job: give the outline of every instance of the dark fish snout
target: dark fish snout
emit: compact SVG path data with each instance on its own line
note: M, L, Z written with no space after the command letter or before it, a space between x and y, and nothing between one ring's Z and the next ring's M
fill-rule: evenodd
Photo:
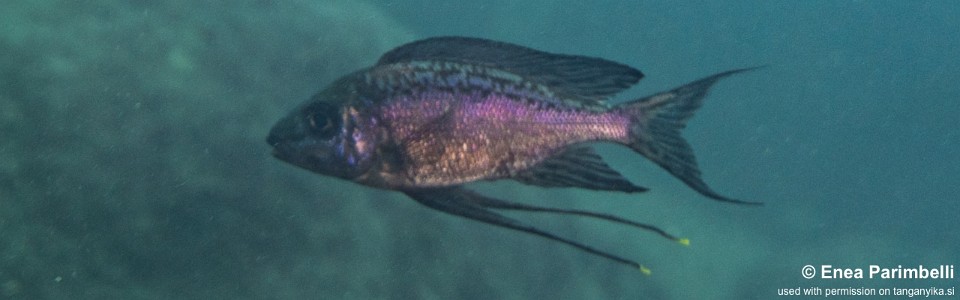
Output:
M289 116L276 123L267 136L266 141L271 146L276 147L281 144L301 140L306 136L305 130L296 117Z
M266 140L267 144L272 147L271 154L273 157L280 158L283 156L284 152L281 148L283 148L282 144L283 140L281 136L277 134L275 128L273 129L267 137Z
M271 132L267 137L266 139L266 143L271 146L276 146L279 141L279 138Z

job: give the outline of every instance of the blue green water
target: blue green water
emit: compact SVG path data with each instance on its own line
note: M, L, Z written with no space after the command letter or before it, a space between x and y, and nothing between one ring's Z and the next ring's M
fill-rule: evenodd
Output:
M783 288L947 288L960 286L958 279L802 278L803 266L850 268L960 265L960 226L957 221L960 178L960 84L959 4L947 1L785 2L756 1L648 2L625 1L485 2L401 1L85 1L6 1L0 4L0 299L772 299ZM481 183L474 187L487 194L531 204L602 211L657 225L692 242L688 248L648 233L603 222L542 215L510 214L537 226L649 265L651 275L539 238L430 211L401 195L317 176L274 160L263 140L273 122L335 77L374 63L379 54L402 43L436 35L463 35L506 41L553 52L597 56L635 66L648 76L614 101L623 101L669 88L723 70L762 65L767 68L721 81L684 132L695 150L706 181L723 195L766 203L760 208L709 201L629 150L606 144L597 148L622 174L652 191L638 195L530 187L512 183Z

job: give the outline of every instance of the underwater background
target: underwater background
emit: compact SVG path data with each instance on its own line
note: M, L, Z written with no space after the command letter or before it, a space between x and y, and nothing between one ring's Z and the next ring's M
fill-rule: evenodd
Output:
M960 122L960 33L960 3L949 1L505 1L188 0L138 1L13 0L0 2L0 299L771 299L783 288L908 287L919 288L960 286L959 279L803 279L800 269L806 265L852 268L960 265ZM511 213L515 218L645 264L654 272L649 275L558 243L433 211L401 195L316 175L273 159L264 139L273 122L335 78L374 63L380 54L405 42L438 35L462 35L506 41L551 52L595 56L635 66L647 75L639 85L614 99L620 102L674 87L723 70L755 66L768 67L720 81L684 133L696 152L706 182L723 195L766 203L758 208L721 203L701 196L624 146L599 145L599 152L626 177L652 191L636 194L530 187L511 182L478 183L472 186L487 194L536 205L597 210L652 224L692 240L689 248L627 226L569 217Z

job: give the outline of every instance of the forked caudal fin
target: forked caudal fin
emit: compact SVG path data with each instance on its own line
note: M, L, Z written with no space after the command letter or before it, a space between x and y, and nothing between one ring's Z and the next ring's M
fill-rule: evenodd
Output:
M625 144L640 153L678 178L696 191L710 198L721 201L743 204L763 204L758 202L752 202L728 198L715 192L703 181L691 147L680 135L680 131L701 105L710 87L722 78L735 74L752 70L757 68L748 68L722 72L690 83L671 90L617 106L615 110L625 113L631 117L630 138Z

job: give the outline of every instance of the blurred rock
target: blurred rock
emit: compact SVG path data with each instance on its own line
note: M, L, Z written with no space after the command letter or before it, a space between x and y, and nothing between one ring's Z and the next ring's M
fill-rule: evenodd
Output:
M334 206L349 204L306 202L300 173L279 172L279 163L271 159L263 139L272 122L334 77L370 64L384 51L413 37L374 7L353 1L109 1L41 1L15 1L0 10L0 15L0 116L0 272L3 296L33 299L275 298L284 286L269 281L270 276L287 276L302 266L304 253L322 254L326 251L351 251L349 244L319 249L318 243L343 239L350 229ZM295 287L297 293L315 292L316 287Z

